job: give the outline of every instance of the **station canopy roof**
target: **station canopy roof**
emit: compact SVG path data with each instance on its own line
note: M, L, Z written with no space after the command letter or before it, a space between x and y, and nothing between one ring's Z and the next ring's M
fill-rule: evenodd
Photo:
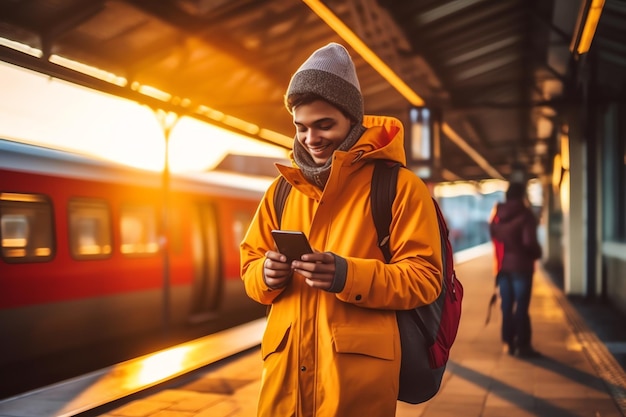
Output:
M501 178L508 179L517 163L532 177L549 173L557 135L553 131L567 102L568 92L581 78L575 74L570 44L578 32L577 21L581 4L593 3L576 0L347 0L2 0L0 4L0 60L11 63L180 114L187 114L264 140L289 146L294 128L282 100L291 75L312 51L333 40L347 46L356 62L367 113L395 116L407 123L410 106L425 106L441 112L440 168L434 178L443 180ZM624 92L626 4L623 0L605 0L602 14L593 45L597 58L595 69L611 82L610 89ZM392 76L371 63L381 61ZM101 70L96 76L78 64ZM33 48L17 51L16 45Z

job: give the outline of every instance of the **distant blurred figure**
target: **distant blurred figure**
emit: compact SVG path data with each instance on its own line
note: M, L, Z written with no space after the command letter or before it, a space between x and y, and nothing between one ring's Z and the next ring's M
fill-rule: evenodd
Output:
M496 249L497 279L501 297L502 321L501 335L503 342L508 344L508 354L529 358L542 356L531 346L531 327L529 311L535 260L541 258L542 250L537 238L537 230L538 222L533 212L527 204L525 183L511 183L506 193L506 202L498 204L490 224L490 233Z

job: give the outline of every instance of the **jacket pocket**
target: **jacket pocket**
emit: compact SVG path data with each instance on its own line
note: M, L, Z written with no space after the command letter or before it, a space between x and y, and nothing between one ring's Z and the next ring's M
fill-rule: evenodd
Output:
M289 337L291 326L290 322L285 329L285 327L267 327L264 333L261 344L261 351L263 360L273 353L282 351L285 347Z
M368 329L349 327L335 327L333 330L333 339L335 348L338 353L347 353L360 354L387 360L394 360L394 335L392 332L376 331L368 331Z

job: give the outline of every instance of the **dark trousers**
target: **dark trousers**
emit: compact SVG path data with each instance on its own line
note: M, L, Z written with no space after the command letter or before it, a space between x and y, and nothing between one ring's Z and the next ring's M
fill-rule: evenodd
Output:
M529 312L529 307L532 289L532 272L525 273L517 272L513 273L509 272L500 272L498 276L498 282L501 299L502 321L502 340L509 345L510 348L529 347L531 343L531 326Z

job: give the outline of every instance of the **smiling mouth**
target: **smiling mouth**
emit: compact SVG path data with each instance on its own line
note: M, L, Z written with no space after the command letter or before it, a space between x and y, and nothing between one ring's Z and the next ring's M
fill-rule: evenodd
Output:
M330 147L330 144L329 144L327 145L326 145L318 147L308 147L309 151L310 151L313 153L320 153L326 150Z

